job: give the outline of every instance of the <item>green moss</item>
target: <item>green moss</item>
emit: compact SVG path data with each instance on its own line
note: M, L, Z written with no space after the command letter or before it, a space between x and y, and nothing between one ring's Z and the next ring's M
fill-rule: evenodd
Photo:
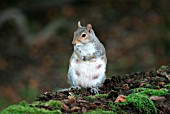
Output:
M101 109L98 109L90 112L87 114L99 114L97 113L105 114L109 114L107 113L113 114L117 114L122 113L120 114L125 114L126 112L121 109L121 106L124 105L128 105L133 107L135 111L136 110L140 112L140 113L151 114L157 114L157 111L155 106L152 100L150 100L148 95L146 93L150 92L151 91L152 94L156 94L154 92L150 90L150 91L149 92L147 88L147 92L145 91L144 93L142 90L138 93L133 92L135 93L129 94L126 98L126 102L119 103L115 103L112 101L109 102L108 105L110 108L110 110L109 111L105 111ZM99 97L101 97L101 95L96 95L98 96L92 97L90 95L90 99L95 99ZM163 94L165 94L160 92L159 95ZM163 91L165 90L160 90Z
M90 111L90 112L84 114L118 114L112 111L105 111L101 109L97 109L97 110Z
M155 106L152 100L150 100L148 95L159 96L166 95L168 92L168 90L164 88L160 89L161 90L156 89L142 88L137 88L133 90L134 92L126 97L126 101L125 104L131 104L135 107L134 108L142 112L143 113L150 114L155 113L153 114L157 114L157 111Z
M150 84L146 84L145 87L151 87L151 85Z
M59 110L52 110L54 111L47 110L43 108L39 109L41 108L36 108L35 105L42 104L42 105L49 104L47 105L51 106L49 105L54 106L58 109L59 109L61 105L62 104L58 102L60 101L50 101L46 103L35 102L32 104L31 105L26 102L22 102L16 105L12 105L3 110L0 114L40 114L38 113L45 114L61 114L61 111Z
M138 110L143 113L148 114L157 114L157 111L155 106L154 105L153 101L149 99L150 98L146 95L141 93L134 93L132 94L131 94L126 97L126 101L125 104L132 104L134 108Z
M44 102L36 101L31 104L32 106L41 105L46 105L44 104L48 102Z
M61 109L62 104L61 103L60 101L54 100L49 100L51 101L47 102L48 105L57 109Z
M170 89L170 84L168 84L164 86L165 88Z
M132 91L134 91L133 93L128 95L126 98L126 102L119 103L115 103L120 106L121 105L132 105L134 109L135 109L141 112L141 113L150 114L157 114L157 111L155 106L152 100L151 101L148 95L159 96L166 95L168 92L168 90L164 88L163 88L159 90L155 89L143 88L137 88Z
M134 92L140 92L141 94L145 94L150 95L159 96L166 95L168 92L168 90L164 88L163 88L159 90L155 89L143 88L138 88L134 89Z
M93 100L99 98L105 98L109 95L107 94L97 94L93 96L87 96L86 98L89 100Z
M47 102L42 102L36 101L31 104L33 106L39 105L48 106L52 107L56 109L61 109L62 103L60 101L56 100L51 100Z
M112 101L110 101L108 105L109 105L111 111L115 112L117 114L117 113L120 114L125 114L125 112L121 109L119 105L122 103L115 103Z
M140 113L151 114L157 114L157 111L155 106L152 100L151 101L148 95L160 96L165 95L168 93L168 90L164 88L159 90L155 89L143 88L137 88L136 90L135 88L133 93L128 95L126 98L126 102L119 103L115 103L112 101L109 102L108 106L110 107L110 111L105 111L101 109L99 109L89 112L91 114L104 113L102 114L108 113L115 114L119 113L124 114L127 112L124 112L121 108L122 105L128 105L133 107L135 111L136 110L140 112ZM107 94L98 94L94 96L88 96L87 98L90 100L96 99L100 97L105 98L107 97Z

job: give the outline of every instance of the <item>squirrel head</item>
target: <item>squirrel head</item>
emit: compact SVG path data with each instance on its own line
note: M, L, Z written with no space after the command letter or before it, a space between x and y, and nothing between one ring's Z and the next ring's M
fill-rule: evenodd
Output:
M75 45L79 45L88 43L93 41L95 36L94 32L92 28L92 25L91 24L87 24L87 26L85 27L81 26L80 21L78 23L78 28L74 33L73 41L72 44Z

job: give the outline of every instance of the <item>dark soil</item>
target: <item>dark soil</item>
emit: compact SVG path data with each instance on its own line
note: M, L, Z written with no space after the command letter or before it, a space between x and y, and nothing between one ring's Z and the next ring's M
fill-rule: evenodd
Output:
M115 101L119 94L120 95L124 95L126 96L132 93L132 89L144 87L145 88L159 89L164 88L166 87L164 86L170 83L170 66L165 66L167 67L162 67L149 72L137 72L135 73L127 74L120 76L113 76L105 80L105 81L102 87L100 87L100 94L108 94L107 97L98 97L95 99L93 99L86 96L94 96L94 94L90 92L90 88L84 89L72 89L67 91L59 92L47 92L42 95L38 96L38 101L43 101L41 102L52 100L58 100L62 102L63 103L62 110L60 110L64 113L70 113L75 112L79 113L88 112L99 108L103 110L108 111L112 108L110 104L110 101ZM168 93L167 95L163 96L166 99L158 100L153 100L155 106L157 110L158 114L166 114L170 113L170 94ZM120 109L127 113L132 113L137 114L142 113L141 111L136 109L129 104L127 105L119 105ZM48 110L54 110L53 107L45 107L38 106L36 107L44 108ZM167 87L168 91L170 91L169 87L168 89Z

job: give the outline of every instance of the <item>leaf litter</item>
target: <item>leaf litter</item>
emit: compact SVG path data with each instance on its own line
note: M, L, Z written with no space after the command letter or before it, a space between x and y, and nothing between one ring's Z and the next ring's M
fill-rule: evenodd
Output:
M84 113L88 112L89 113L95 111L101 111L105 112L110 111L114 113L133 113L135 114L144 113L145 109L139 109L140 107L140 103L138 108L137 109L133 103L126 103L126 99L128 95L134 96L133 95L133 94L140 93L138 96L142 95L147 96L148 100L151 100L151 104L153 102L154 106L153 110L156 109L156 110L150 113L154 113L162 114L166 113L170 113L170 80L169 81L170 73L170 66L163 67L147 72L137 72L129 74L113 76L109 78L106 79L102 87L100 87L100 91L99 94L94 95L96 94L90 92L90 88L85 88L79 89L73 88L69 90L57 92L46 92L38 97L37 101L44 102L46 102L50 100L58 100L62 102L62 106L61 111L63 113L74 113L72 112L80 113ZM48 110L54 110L56 109L50 106L45 106L37 105L36 107L40 108L44 108Z

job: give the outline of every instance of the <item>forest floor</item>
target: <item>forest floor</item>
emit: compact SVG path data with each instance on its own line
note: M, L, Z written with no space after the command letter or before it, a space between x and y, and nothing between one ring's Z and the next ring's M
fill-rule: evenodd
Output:
M107 113L120 114L124 113L129 114L133 113L134 114L166 114L170 113L170 66L163 66L148 72L139 72L117 76L113 76L106 79L103 85L100 89L99 94L95 94L91 93L89 88L85 89L72 89L64 91L56 92L46 92L38 97L36 101L30 104L26 102L22 102L19 104L10 106L1 112L5 114L11 112L18 112L39 113L39 112L44 113L74 113L72 112L79 113Z

